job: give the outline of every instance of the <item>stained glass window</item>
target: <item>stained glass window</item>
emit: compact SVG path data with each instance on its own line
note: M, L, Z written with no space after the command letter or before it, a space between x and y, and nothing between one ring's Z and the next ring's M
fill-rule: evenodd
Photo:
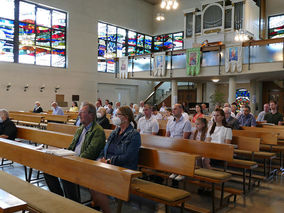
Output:
M21 1L20 4L20 9L19 19L21 22L32 23L30 24L35 24L35 5L33 4L28 3L24 2Z
M21 63L60 67L66 67L66 37L67 13L56 10L43 6L19 0L20 1L8 0L0 0L0 61L18 62ZM15 20L19 20L18 24L15 24ZM15 49L20 50L15 53ZM15 32L19 34L15 35L14 36Z
M160 51L163 46L163 36L155 36L154 39L154 50L159 51Z
M174 34L173 35L173 44L174 50L178 50L183 48L183 33L176 33Z
M14 9L15 7L14 0L0 0L0 17L14 20Z
M284 15L277 15L279 16L275 16L269 17L269 38L283 38L284 36Z
M172 34L168 34L164 36L164 47L169 50L171 50L173 47L173 43Z
M105 41L106 37L106 24L102 23L98 23L98 39L104 39Z
M136 46L136 32L130 31L128 31L128 45L132 46Z
M109 24L107 29L109 30L107 30L108 34L108 40L111 41L116 42L116 27L110 25Z
M132 56L136 54L136 47L134 46L128 46L128 55Z
M100 39L99 41L98 50L98 55L104 57L104 56L106 52L106 41Z
M145 47L146 49L150 49L151 51L152 47L152 37L148 36L145 36Z
M244 104L245 105L249 105L250 103L250 94L248 90L244 89L238 89L236 92L236 100L235 102L237 103L237 107L240 108L240 106Z
M125 44L126 36L126 30L121 28L118 28L117 31L117 42L120 43L121 43Z
M141 34L138 34L137 37L137 46L140 47L144 47L144 38L145 36Z
M108 60L107 61L107 72L111 73L115 73L115 65L116 65L114 60L112 59Z
M176 33L172 33L164 35L159 35L154 37L154 51L174 50L178 50L183 48L183 32L180 32Z
M125 44L123 44L117 43L117 57L121 57L126 55L126 49Z
M116 43L114 42L108 42L107 47L107 51L108 57L116 57Z

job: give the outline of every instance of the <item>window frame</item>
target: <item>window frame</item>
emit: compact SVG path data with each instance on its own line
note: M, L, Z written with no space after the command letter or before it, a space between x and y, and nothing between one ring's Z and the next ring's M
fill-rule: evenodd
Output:
M269 35L270 27L270 18L271 18L279 16L284 16L284 13L283 13L281 14L280 14L268 16L268 22L267 37L269 39L271 39L271 36ZM284 34L283 37L280 38L284 38Z

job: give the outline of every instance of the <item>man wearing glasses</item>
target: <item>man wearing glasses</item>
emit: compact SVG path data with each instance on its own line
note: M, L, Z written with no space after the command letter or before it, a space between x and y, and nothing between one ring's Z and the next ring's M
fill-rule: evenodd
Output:
M243 110L243 114L241 114L238 118L238 119L240 126L256 127L256 120L252 114L249 112L251 111L249 106L245 106Z

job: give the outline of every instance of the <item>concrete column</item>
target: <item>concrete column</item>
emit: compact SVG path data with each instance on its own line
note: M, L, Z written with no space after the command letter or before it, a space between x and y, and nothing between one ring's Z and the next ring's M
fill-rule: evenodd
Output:
M212 103L210 99L211 96L215 93L216 89L216 84L212 82L208 82L207 84L206 82L206 91L205 102L209 103L209 111L211 112L213 111L215 106Z
M202 103L203 99L202 98L202 83L197 83L197 97L196 102L198 103Z
M262 111L264 103L263 102L262 98L263 84L262 82L258 81L256 84L256 108L257 108L256 112L257 114Z
M256 82L255 80L251 80L250 83L250 101L251 113L255 115L256 101Z
M229 80L229 87L228 91L229 89L228 94L229 94L228 97L228 103L230 104L234 102L236 98L236 82L235 77L230 77Z
M178 95L178 87L177 82L176 80L172 80L171 83L171 106L172 106L177 103Z

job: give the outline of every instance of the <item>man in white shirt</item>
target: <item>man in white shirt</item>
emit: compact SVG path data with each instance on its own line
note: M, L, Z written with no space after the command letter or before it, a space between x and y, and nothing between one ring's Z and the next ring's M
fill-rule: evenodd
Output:
M163 116L158 112L157 107L153 106L152 109L152 116L157 120L162 120L163 118Z
M157 135L159 130L159 124L157 120L152 116L152 110L150 105L146 104L143 109L145 116L141 117L138 122L137 130L142 134L150 134Z
M173 120L169 120L167 124L166 131L166 136L168 137L181 138L188 139L190 135L191 131L191 125L188 119L185 118L182 114L183 111L182 106L181 104L175 104L172 110L172 114L173 114L174 118Z
M256 120L256 121L260 121L258 122L264 121L264 117L268 112L269 114L270 107L269 109L269 104L267 103L265 103L263 109L264 107L264 111L260 112Z

